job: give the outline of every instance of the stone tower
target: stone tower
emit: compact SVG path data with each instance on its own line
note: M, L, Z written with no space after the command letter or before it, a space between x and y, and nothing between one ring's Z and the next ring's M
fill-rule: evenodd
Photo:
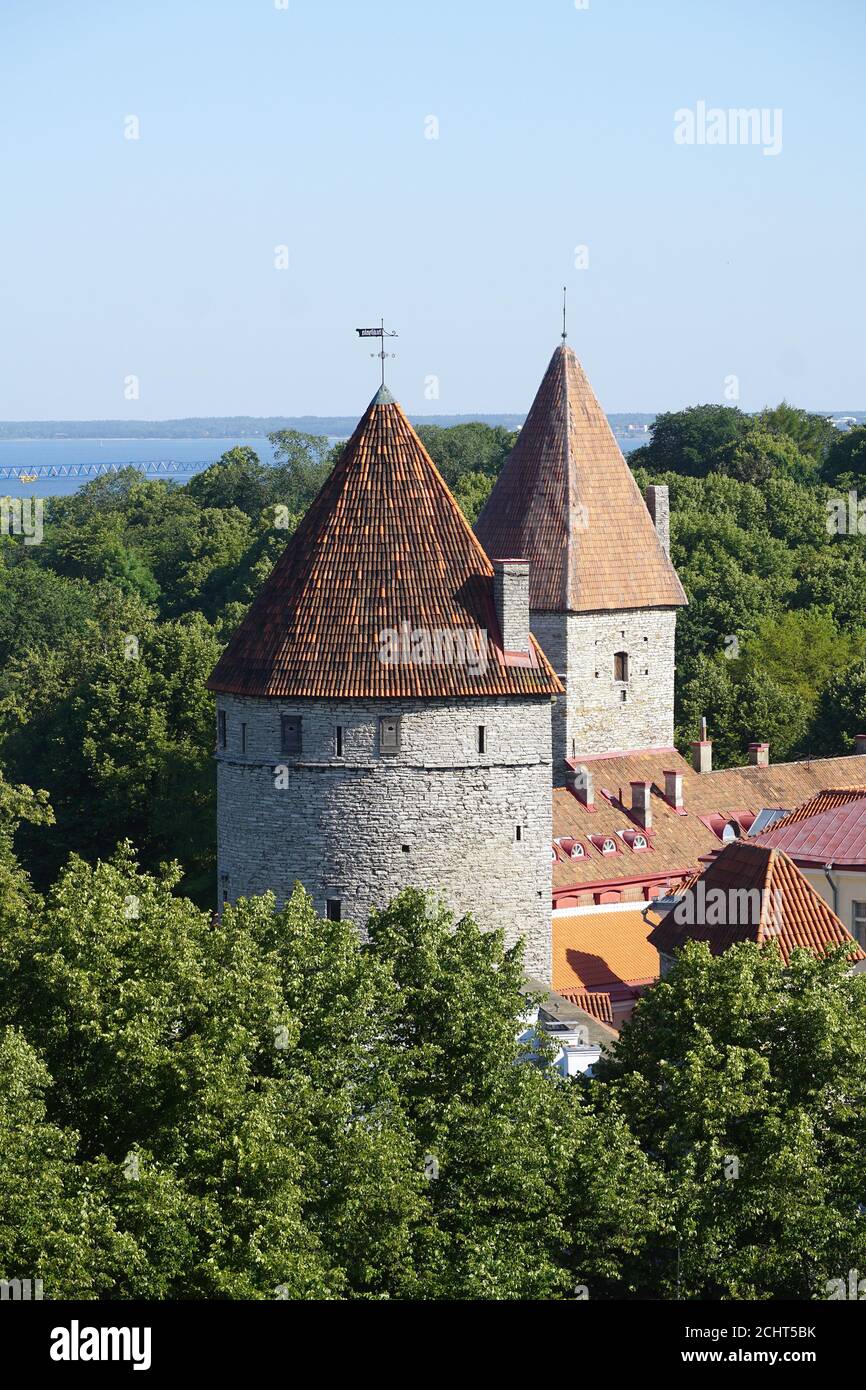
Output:
M522 556L530 562L531 628L567 691L557 703L553 719L553 776L560 785L568 773L563 760L673 744L674 650L676 611L687 599L669 557L667 488L653 487L644 501L575 353L564 343L554 353L517 442L476 524L476 534L488 553Z
M336 465L226 649L208 684L217 695L218 875L222 903L271 890L283 902L299 879L324 916L351 918L363 932L369 912L409 885L434 891L457 913L472 912L482 926L503 928L509 945L524 936L526 969L547 982L550 978L551 704L562 687L529 630L528 565L505 557L491 564L400 407L384 386L374 398Z

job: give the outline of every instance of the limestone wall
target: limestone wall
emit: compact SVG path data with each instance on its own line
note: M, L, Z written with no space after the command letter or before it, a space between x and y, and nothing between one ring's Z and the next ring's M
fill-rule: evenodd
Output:
M324 916L327 899L340 900L342 914L363 929L368 913L408 885L436 891L455 912L472 912L482 926L503 928L509 946L522 934L526 941L525 969L545 982L550 980L551 900L551 704L548 698L343 703L250 699L219 695L216 706L225 713L226 748L218 747L218 881L221 902L273 890L282 902L300 879ZM302 750L291 758L280 751L282 715L302 719ZM379 718L386 715L401 716L399 752L388 754L379 750ZM478 726L485 726L485 752L478 752ZM337 726L342 730L342 755L337 756Z
M532 630L566 688L566 697L559 697L553 715L553 774L556 785L563 783L563 758L673 744L673 731L676 609L633 609L607 613L531 613ZM621 652L627 656L628 679L616 679L615 654Z

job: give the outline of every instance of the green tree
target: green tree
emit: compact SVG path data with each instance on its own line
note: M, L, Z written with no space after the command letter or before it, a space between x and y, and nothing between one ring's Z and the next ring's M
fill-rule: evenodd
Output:
M43 1062L17 1029L0 1027L0 1279L42 1280L42 1296L51 1299L86 1299L96 1297L112 1284L130 1251L118 1235L109 1209L78 1162L76 1133L59 1128L47 1118L45 1097L51 1079Z
M425 425L418 428L419 437L450 488L455 489L466 475L480 474L495 481L517 438L517 432L508 430L501 426L490 426L482 422L472 421L448 427Z
M866 425L860 425L844 433L838 433L827 451L822 470L824 481L833 488L845 490L849 488L862 489L866 480Z
M81 636L49 652L38 650L23 654L7 672L7 694L0 702L0 736L5 764L12 779L35 782L50 793L56 826L23 826L18 839L21 854L41 887L50 882L70 852L109 854L119 839L134 833L151 867L177 855L187 871L186 887L203 903L215 901L213 824L215 809L213 765L213 704L204 684L220 652L216 636L203 617L192 615L159 625L140 603L108 589L100 622L90 620Z
M618 1106L645 1152L652 1153L674 1231L646 1273L660 1298L825 1298L828 1282L866 1264L866 1227L862 1215L866 1184L859 1158L866 1133L866 979L851 976L844 952L823 960L799 951L785 968L774 944L762 949L747 942L713 958L705 944L690 943L667 978L643 997L612 1056L600 1064L595 1085L599 1107Z
M773 434L785 436L793 442L801 455L820 463L838 436L838 432L827 417L792 406L783 400L777 407L764 409L757 417L762 428Z
M812 730L812 736L816 751L830 756L853 752L855 734L863 732L866 725L866 662L861 660L846 670L839 672L829 681L819 697Z
M744 437L750 426L750 420L738 407L706 404L675 412L664 412L657 416L651 427L651 442L634 451L630 458L631 466L645 468L654 474L668 472L703 477L718 468L719 451L735 445Z

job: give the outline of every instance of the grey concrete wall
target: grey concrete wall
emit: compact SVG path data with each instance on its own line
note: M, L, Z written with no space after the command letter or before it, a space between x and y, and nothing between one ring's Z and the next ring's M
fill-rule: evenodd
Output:
M456 913L471 912L484 928L502 928L509 946L522 934L527 972L548 983L551 973L551 706L549 698L345 703L248 699L219 695L216 706L226 714L227 747L218 749L218 893L230 902L270 890L283 902L299 879L324 915L327 898L340 899L343 914L363 930L369 913L409 885L433 891ZM302 717L303 747L297 758L281 754L281 715ZM401 715L401 747L396 755L379 753L378 717ZM478 725L486 728L486 752L478 753ZM343 729L342 757L336 757L336 726Z
M566 688L566 697L559 697L552 721L554 783L561 786L564 781L563 758L673 744L674 660L676 609L634 609L605 613L531 613L532 630ZM628 681L615 680L614 655L621 650L628 654Z

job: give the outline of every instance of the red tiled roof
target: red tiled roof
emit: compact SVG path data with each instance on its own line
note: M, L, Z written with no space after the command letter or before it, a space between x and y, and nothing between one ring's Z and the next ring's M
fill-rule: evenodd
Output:
M477 536L491 557L522 556L530 561L530 603L532 610L591 611L683 605L688 601L673 567L658 539L646 505L573 349L564 345L556 349L516 443L475 526Z
M599 1022L604 1023L611 1027L615 1024L610 993L579 988L565 990L561 996L573 1004L588 1013Z
M561 693L561 685L534 638L529 656L517 662L503 656L493 602L493 567L402 410L384 387L370 404L342 454L225 650L207 685L212 690L248 696L297 697L425 697L499 695L548 695ZM475 670L465 661L386 664L380 659L381 633L404 631L469 635L476 653L481 633L489 634L486 669Z
M866 789L852 789L847 793L834 789L807 803L782 822L778 822L756 838L755 843L782 850L800 865L823 865L833 863L840 866L866 866ZM809 815L799 815L810 807L816 808L826 804L829 809L813 809Z
M567 788L553 789L553 838L577 840L584 846L584 858L571 858L564 851L552 864L553 890L560 898L570 891L594 891L598 884L608 882L612 885L651 876L670 875L672 880L695 869L704 855L721 849L722 842L712 827L712 815L725 823L766 808L795 806L850 781L866 785L866 754L765 766L750 765L698 774L676 750L661 748L568 761L571 768L584 763L592 773L595 793L595 811L590 813ZM603 856L594 846L589 834L615 835L618 831L637 827L629 815L630 781L643 780L651 782L652 827L649 832L650 850L635 852L625 844L621 854ZM681 772L685 814L678 813L664 798L665 769ZM754 841L760 844L777 829L775 825ZM614 795L612 803L601 793L604 786Z
M690 940L707 941L713 954L720 954L737 942L752 941L760 945L776 940L785 962L798 946L820 954L832 947L847 944L852 947L851 961L862 958L864 954L826 902L786 854L756 842L734 842L721 851L687 889L682 907L671 908L649 935L649 942L659 951L669 955ZM693 920L676 920L685 907Z

